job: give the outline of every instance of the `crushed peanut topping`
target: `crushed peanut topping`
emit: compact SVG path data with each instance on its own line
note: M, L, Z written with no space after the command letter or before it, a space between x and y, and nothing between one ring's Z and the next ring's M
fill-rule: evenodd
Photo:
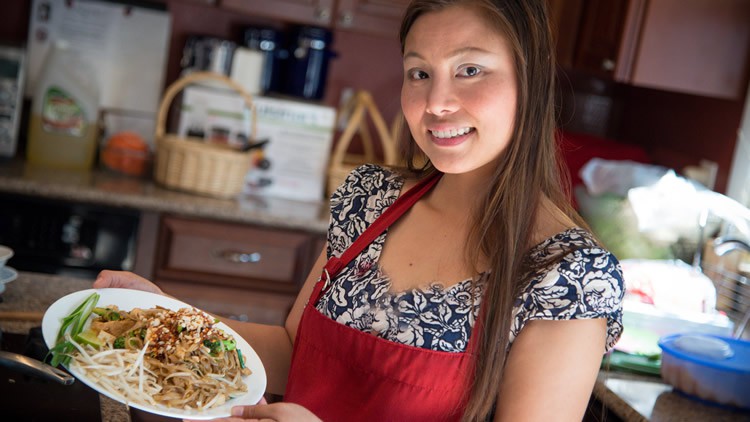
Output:
M149 343L148 353L158 358L162 357L169 351L175 349L178 344L182 346L183 350L192 350L201 346L204 340L225 340L229 337L221 330L214 328L214 319L208 315L192 308L182 308L176 311L164 309L159 311L157 317L153 319L146 333L146 339Z

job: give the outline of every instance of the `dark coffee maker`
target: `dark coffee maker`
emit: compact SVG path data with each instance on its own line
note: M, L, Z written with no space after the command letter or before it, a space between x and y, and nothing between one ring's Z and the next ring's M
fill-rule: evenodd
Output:
M325 90L329 60L336 56L330 49L332 41L332 32L322 28L307 26L299 26L291 29L289 35L287 70L284 85L284 93L302 98L319 100L323 98Z

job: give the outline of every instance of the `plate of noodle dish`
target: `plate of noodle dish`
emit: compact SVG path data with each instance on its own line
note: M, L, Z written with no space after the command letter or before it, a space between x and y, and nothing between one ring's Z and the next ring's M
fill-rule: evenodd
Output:
M143 291L115 288L81 290L60 298L46 310L42 323L43 338L50 350L48 359L53 366L63 365L72 375L96 391L126 405L148 412L168 417L192 419L210 419L231 416L231 407L259 403L266 388L266 373L258 355L242 337L226 325L208 314L174 298Z

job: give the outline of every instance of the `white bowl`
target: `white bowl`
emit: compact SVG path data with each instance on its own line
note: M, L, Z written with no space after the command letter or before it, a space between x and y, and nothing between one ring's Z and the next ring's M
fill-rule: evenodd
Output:
M14 254L13 250L10 248L6 246L0 245L0 267L1 269Z
M0 267L0 295L6 290L6 284L11 282L17 278L18 274L16 270L9 266Z

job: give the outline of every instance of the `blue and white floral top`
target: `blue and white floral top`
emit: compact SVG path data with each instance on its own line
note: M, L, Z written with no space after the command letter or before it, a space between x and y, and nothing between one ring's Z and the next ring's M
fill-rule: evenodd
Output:
M387 229L340 273L315 306L319 311L338 322L398 343L439 351L460 352L465 350L478 314L486 274L481 274L476 284L469 279L447 287L435 283L426 288L393 293L389 291L390 281L377 264L388 233ZM528 321L607 318L608 331L606 349L610 349L620 337L622 329L623 280L619 264L615 257L596 243L588 232L579 228L572 228L553 236L530 250L530 258L540 260L563 249L572 250L558 262L534 275L515 303L510 338L511 344ZM357 237L399 196L404 180L400 175L375 165L364 165L354 170L332 196L330 225L328 233L328 256L340 256Z

